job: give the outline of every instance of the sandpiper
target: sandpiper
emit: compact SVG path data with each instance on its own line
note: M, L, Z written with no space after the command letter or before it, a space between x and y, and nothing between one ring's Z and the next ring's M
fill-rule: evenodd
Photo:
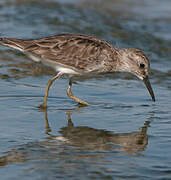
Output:
M57 73L55 76L48 81L46 92L44 98L44 102L39 106L46 109L47 105L47 100L49 89L52 84L55 80L63 75L67 75L69 79L69 84L67 90L67 95L72 99L82 105L88 105L88 103L74 96L71 90L73 80L79 80L79 78L89 78L101 73L126 72L132 73L144 82L151 96L153 101L155 101L155 97L151 86L149 81L148 76L150 65L149 61L146 55L140 49L132 48L118 49L114 47L105 41L97 38L86 35L76 34L60 34L44 38L24 40L25 39L5 38L0 38L0 44L16 49L21 51L30 57L34 61L43 63L44 65L49 66L55 69Z

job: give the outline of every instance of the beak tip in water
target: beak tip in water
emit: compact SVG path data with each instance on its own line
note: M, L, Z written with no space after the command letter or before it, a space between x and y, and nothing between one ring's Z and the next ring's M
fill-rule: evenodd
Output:
M143 80L143 81L149 92L153 101L155 102L155 96L153 92L153 90L151 86L150 82L148 78L148 76L146 76Z
M155 99L155 97L152 98L153 102L157 101Z

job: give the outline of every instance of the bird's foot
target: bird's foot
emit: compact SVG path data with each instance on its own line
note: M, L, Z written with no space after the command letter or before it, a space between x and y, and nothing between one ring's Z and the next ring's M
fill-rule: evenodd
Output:
M47 109L47 105L44 103L41 104L37 107L41 109L43 110L46 110Z
M80 107L84 107L90 105L86 102L81 100L79 100L78 105Z

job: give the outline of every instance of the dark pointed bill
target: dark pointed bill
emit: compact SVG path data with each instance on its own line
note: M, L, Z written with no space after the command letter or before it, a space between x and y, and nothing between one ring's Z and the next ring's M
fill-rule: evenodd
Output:
M146 76L143 80L143 81L147 88L151 96L153 101L155 101L155 97L150 83L148 76Z

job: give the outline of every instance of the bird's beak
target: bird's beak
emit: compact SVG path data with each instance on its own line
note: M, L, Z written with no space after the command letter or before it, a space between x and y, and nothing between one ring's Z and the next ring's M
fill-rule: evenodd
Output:
M150 83L148 76L146 76L143 80L143 81L149 92L151 96L153 101L155 101L155 97Z

